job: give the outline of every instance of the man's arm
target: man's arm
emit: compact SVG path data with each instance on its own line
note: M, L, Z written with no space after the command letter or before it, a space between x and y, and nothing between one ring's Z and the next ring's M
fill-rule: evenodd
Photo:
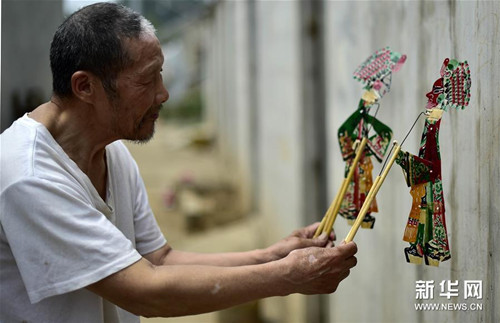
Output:
M134 264L87 287L91 291L103 297L130 312L147 317L156 316L166 317L196 314L218 310L257 299L273 296L284 296L294 293L313 294L334 292L341 281L349 275L349 271L356 263L355 255L357 246L352 242L333 248L323 248L313 247L295 250L283 259L259 265L228 267L221 267L197 265L178 265L156 266L144 258Z
M331 245L335 237L333 232L328 239L323 235L312 240L315 231L319 224L319 222L295 231L289 236L265 249L259 249L243 252L213 253L196 253L180 251L172 249L168 244L157 250L144 256L148 260L155 265L201 265L224 266L238 266L260 264L280 259L288 255L292 250L315 246L318 247L323 247L327 245Z

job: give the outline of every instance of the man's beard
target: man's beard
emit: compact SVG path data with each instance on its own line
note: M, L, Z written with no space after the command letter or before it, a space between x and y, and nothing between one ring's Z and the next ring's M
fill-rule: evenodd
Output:
M139 133L139 129L137 129L137 131L135 131L136 136L133 138L124 138L137 144L145 144L147 143L154 137L155 131L156 130L154 124L152 130L153 131L150 131L144 135L142 135ZM142 120L138 128L140 127L140 126L143 122Z
M149 108L147 112L143 117L138 123L134 124L132 132L123 129L120 125L119 119L118 117L120 113L119 108L114 104L115 114L115 121L113 126L113 130L121 139L128 140L140 144L144 144L150 141L153 137L155 133L155 126L156 120L151 120L155 114L159 114L162 107L161 103L160 105ZM148 127L151 122L151 130L145 131L144 127Z
M158 116L157 116L155 120L150 120L154 114L158 114L163 106L161 105L154 107L150 108L142 119L134 128L134 134L133 138L125 138L132 141L138 144L144 144L150 141L154 137L155 131L155 126ZM143 127L148 126L146 125L151 122L152 124L152 128L150 131L143 133ZM156 113L152 112L157 111Z

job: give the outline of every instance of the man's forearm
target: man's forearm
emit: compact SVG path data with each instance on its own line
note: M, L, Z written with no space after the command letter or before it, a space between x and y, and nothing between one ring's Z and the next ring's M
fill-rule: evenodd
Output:
M160 316L167 317L198 314L218 310L257 299L272 296L283 296L291 293L290 286L280 275L283 265L279 262L274 262L258 265L231 267L225 267L190 265L153 266L144 259L126 269L88 288L127 310L139 315L150 317ZM127 283L123 283L126 279Z
M221 266L229 267L234 266L239 266L261 264L274 260L271 254L265 249L256 249L251 251L241 252L215 253L197 253L187 252L170 249L163 259L162 264L165 265L198 265Z
M351 268L356 265L356 245L352 242L332 248L323 248L315 247L293 250L286 258L261 264L230 267L220 266L194 265L155 265L144 258L130 266L87 287L91 291L105 298L119 306L135 314L146 316L174 316L194 314L218 310L260 298L275 296L284 296L292 293L313 294L334 292L340 282L348 276ZM151 258L160 259L158 254L150 254Z

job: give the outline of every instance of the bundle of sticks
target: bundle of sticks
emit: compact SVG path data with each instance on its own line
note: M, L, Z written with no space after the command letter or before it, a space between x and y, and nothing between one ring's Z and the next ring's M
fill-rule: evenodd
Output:
M341 186L334 199L330 205L315 233L314 237L318 237L322 233L330 234L333 228L333 224L339 211L341 203L344 198L348 185L352 178L355 169L367 142L367 138L364 136L357 148L354 160L349 169L349 171L343 181ZM378 192L391 168L394 163L401 148L397 141L393 141L392 154L382 169L372 185L359 213L358 214L354 223L345 239L344 239L346 243L352 241L358 230L370 206Z

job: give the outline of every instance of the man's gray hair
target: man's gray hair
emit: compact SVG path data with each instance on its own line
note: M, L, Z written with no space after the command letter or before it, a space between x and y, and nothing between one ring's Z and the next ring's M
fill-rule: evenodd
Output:
M91 72L100 78L108 95L112 97L116 94L116 88L115 81L118 73L131 63L131 59L124 45L124 40L138 38L144 34L155 35L156 31L152 24L140 14L124 6L114 3L98 3L84 7L71 15L60 25L55 34L50 48L50 62L53 78L53 91L55 95L62 97L72 96L71 77L76 71L83 70Z

